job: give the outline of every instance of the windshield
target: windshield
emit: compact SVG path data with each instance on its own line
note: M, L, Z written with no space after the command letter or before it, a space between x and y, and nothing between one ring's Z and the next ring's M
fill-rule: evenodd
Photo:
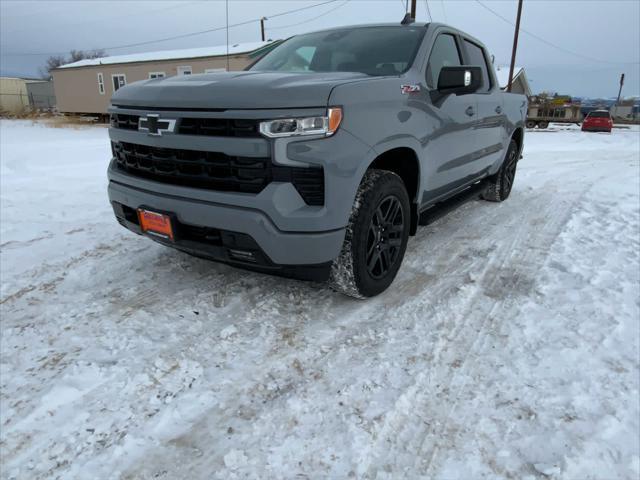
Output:
M592 118L609 118L609 112L601 111L594 111L588 114L588 116Z
M411 66L425 31L425 27L415 26L385 26L383 27L365 27L314 33L292 37L275 48L252 66L249 70L256 71L305 72L357 72L376 76L395 75L405 72Z

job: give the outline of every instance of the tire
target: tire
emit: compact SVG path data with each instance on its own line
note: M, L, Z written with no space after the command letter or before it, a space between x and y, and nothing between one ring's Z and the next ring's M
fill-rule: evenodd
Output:
M403 181L397 174L384 170L372 169L367 171L358 189L346 231L344 243L341 252L332 265L329 284L334 290L352 297L361 299L377 295L386 290L393 281L401 265L407 246L411 219L409 198Z
M492 177L488 181L487 189L482 193L482 198L488 201L501 202L507 199L511 192L515 178L519 149L515 140L511 140L503 163L499 171Z
M537 124L539 129L545 129L549 126L549 122L545 121L540 121L542 122L538 122L538 124Z
M527 129L534 129L536 126L536 122L532 120L528 120L530 121L527 121L525 126L526 126Z

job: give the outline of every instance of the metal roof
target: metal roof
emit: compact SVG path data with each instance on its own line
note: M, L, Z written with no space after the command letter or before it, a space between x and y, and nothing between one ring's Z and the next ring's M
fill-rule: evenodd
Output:
M82 60L57 67L61 69L85 67L143 62L174 60L225 56L227 53L227 48L225 44L218 46L214 46L186 49L148 52L104 57L100 58ZM263 42L241 43L229 45L228 55L234 55L252 53L267 47L279 43L272 41Z

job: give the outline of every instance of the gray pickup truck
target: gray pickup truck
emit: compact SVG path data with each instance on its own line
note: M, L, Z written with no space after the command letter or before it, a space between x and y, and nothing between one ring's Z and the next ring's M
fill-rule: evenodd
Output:
M527 102L525 97L500 91L489 56L481 42L447 25L407 23L368 25L333 29L291 37L277 46L244 71L193 75L143 81L122 88L112 97L110 135L113 157L108 169L109 197L118 221L130 230L191 254L254 270L312 280L328 281L338 291L361 299L379 294L391 284L401 265L408 241L427 214L452 199L474 189L486 200L503 201L509 196L522 149Z

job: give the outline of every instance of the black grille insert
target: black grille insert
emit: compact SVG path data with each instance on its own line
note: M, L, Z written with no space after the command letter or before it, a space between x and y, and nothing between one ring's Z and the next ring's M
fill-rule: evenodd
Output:
M110 121L112 127L115 128L130 130L138 130L138 126L139 116L135 115L121 114L111 114Z
M123 142L112 142L112 148L119 169L131 175L169 184L221 191L229 191L258 194L272 181L292 183L308 205L324 205L324 173L321 167L300 168L273 165L270 158L246 157L230 156L223 153L154 147Z
M244 119L203 118L178 118L176 133L186 135L221 137L234 137L255 138L260 137L258 120ZM110 118L112 128L131 130L138 130L138 123L140 116L127 114L113 113Z
M208 136L235 137L259 137L259 122L255 120L232 119L210 118L183 118L179 121L178 134Z

